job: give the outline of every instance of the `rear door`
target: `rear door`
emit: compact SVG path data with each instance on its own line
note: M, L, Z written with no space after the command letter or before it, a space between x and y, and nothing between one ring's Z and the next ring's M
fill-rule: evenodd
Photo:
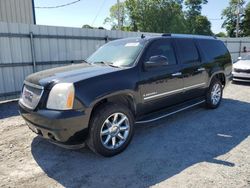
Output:
M139 111L144 114L179 103L182 99L182 95L183 83L181 73L181 65L177 63L177 60L174 48L172 39L168 38L159 39L152 42L145 51L141 60L142 62L141 81L139 85L139 88L141 96L142 102L139 106L140 110ZM168 65L163 66L154 68L147 70L143 69L143 64L148 61L153 56L163 56L167 57L168 61Z
M184 88L183 89L183 97L186 101L187 100L198 97L204 95L206 85L207 77L207 73L205 68L202 64L200 55L196 45L194 39L190 38L175 38L175 43L177 51L177 56L180 63L181 61L182 67L182 72Z

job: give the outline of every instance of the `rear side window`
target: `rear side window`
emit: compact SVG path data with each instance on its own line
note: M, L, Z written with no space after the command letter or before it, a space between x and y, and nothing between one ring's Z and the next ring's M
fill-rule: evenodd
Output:
M157 40L153 42L152 43L147 50L145 56L145 62L149 60L151 58L149 57L162 55L166 57L167 57L169 65L173 65L176 64L176 59L174 50L170 39L160 39L162 40Z
M222 41L217 40L213 40L201 39L203 40L198 40L198 43L200 47L205 55L207 59L207 60L211 61L217 59L217 60L223 58L223 59L229 55L229 53L227 49L223 43Z
M192 63L199 62L199 54L195 45L193 39L175 39L176 41L177 50L180 57L182 63Z

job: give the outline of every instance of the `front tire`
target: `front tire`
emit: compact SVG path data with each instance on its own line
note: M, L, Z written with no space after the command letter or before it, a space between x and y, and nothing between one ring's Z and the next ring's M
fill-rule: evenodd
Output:
M91 119L90 125L89 136L87 142L87 144L91 150L103 156L110 157L118 154L125 150L129 144L133 136L134 132L134 117L130 110L126 106L121 104L107 103L98 108L94 113Z
M216 78L215 78L212 80L206 95L206 104L207 108L213 109L217 108L220 104L222 99L223 89L221 81Z

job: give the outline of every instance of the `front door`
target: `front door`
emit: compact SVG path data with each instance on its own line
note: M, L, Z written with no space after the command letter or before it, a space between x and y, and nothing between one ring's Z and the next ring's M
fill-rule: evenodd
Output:
M141 80L139 86L140 93L141 97L141 103L139 107L140 114L144 114L152 112L181 102L182 98L183 81L181 73L181 65L178 64L173 46L172 39L166 39L161 39L153 41L148 47L144 53L142 59L142 64L146 63L152 56L163 56L167 58L168 64L164 66L154 67L146 70L142 68L141 75L140 74Z

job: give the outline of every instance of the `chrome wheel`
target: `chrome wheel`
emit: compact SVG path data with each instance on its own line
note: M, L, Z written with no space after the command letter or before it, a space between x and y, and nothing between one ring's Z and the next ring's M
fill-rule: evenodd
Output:
M104 122L101 128L100 136L103 146L108 149L116 149L124 144L128 137L130 129L130 125L128 117L124 114L122 113L115 113L111 115L104 121Z
M220 85L217 83L213 86L211 93L211 101L213 105L216 105L220 102L221 98L221 91L222 93Z

